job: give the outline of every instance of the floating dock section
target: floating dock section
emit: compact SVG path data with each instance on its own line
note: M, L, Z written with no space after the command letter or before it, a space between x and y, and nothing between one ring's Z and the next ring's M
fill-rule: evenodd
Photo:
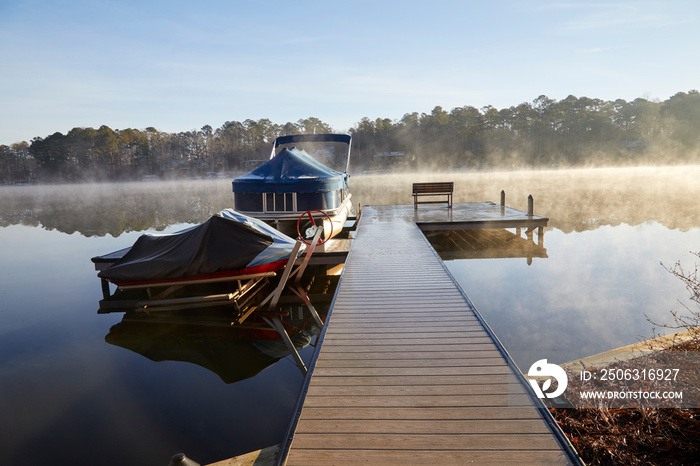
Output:
M579 460L541 403L533 395L517 368L431 246L421 229L470 228L543 228L548 220L491 203L476 205L457 204L440 209L409 206L365 206L327 323L321 336L322 344L310 365L296 412L280 451L277 464L295 465L424 464L579 464Z

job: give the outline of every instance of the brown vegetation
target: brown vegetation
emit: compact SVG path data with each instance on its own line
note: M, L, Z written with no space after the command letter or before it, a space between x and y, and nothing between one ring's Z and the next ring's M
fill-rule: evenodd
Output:
M551 408L552 414L573 445L587 464L596 465L686 465L697 464L700 460L700 407L699 403L700 375L697 369L697 356L700 349L700 342L697 338L673 349L679 352L695 352L695 358L685 360L690 364L679 367L683 382L675 385L672 389L683 392L683 405L692 407L666 407L661 403L657 406L635 407L615 407L599 402L597 406L589 400L573 400L575 408ZM652 367L657 356L653 355L648 358L618 364L614 367L642 369ZM659 390L659 384L648 381L635 383L634 390ZM615 384L606 382L605 390L627 390L632 387L629 383L622 381ZM584 385L574 376L569 379L574 382L574 386L566 389L576 394Z
M697 464L700 457L700 410L671 408L659 409L605 408L590 408L586 409L552 409L553 415L586 464L595 465L690 465Z

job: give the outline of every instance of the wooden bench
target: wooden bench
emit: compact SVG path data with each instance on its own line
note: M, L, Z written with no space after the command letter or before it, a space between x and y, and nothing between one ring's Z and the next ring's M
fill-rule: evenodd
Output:
M454 186L454 182L431 182L427 183L413 183L413 190L412 194L414 198L414 209L417 209L418 203L441 203L445 202L448 204L448 208L452 208L452 199ZM419 201L419 197L423 196L446 196L446 200L441 200Z

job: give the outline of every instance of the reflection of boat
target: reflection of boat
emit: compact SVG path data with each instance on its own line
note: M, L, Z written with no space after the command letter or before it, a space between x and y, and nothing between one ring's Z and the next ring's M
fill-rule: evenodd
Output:
M126 320L114 325L104 339L110 344L128 349L154 361L180 361L196 364L215 373L226 383L232 383L252 377L290 353L286 346L278 340L251 340L244 338L239 329L217 327L217 328L162 323L131 321ZM308 346L312 335L300 329L291 335L291 340L296 350Z
M233 180L232 185L237 210L268 222L287 234L294 235L305 230L305 225L296 226L302 213L313 210L324 212L324 240L341 231L352 207L348 184L348 174L351 140L351 136L338 134L310 134L278 137L274 142L270 160L261 166L244 175ZM340 155L338 145L348 152ZM331 168L318 160L319 158L335 167ZM314 153L316 158L312 157L309 152ZM279 147L284 147L277 153Z
M255 275L269 273L284 267L292 254L296 242L263 222L228 209L220 212L201 224L173 234L142 234L130 249L124 251L123 255L99 272L98 276L117 284L123 288L137 286L179 284L183 282L193 282L214 281L231 276ZM92 260L98 264L99 257Z

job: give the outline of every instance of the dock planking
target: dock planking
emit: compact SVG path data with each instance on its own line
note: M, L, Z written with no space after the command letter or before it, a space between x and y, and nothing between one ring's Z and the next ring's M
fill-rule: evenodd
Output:
M351 464L570 464L571 460L498 347L477 316L474 308L455 282L416 224L421 210L411 216L384 206L380 208L366 207L358 227L358 233L349 255L319 353L314 363L300 414L292 425L291 445L280 459L286 465Z

